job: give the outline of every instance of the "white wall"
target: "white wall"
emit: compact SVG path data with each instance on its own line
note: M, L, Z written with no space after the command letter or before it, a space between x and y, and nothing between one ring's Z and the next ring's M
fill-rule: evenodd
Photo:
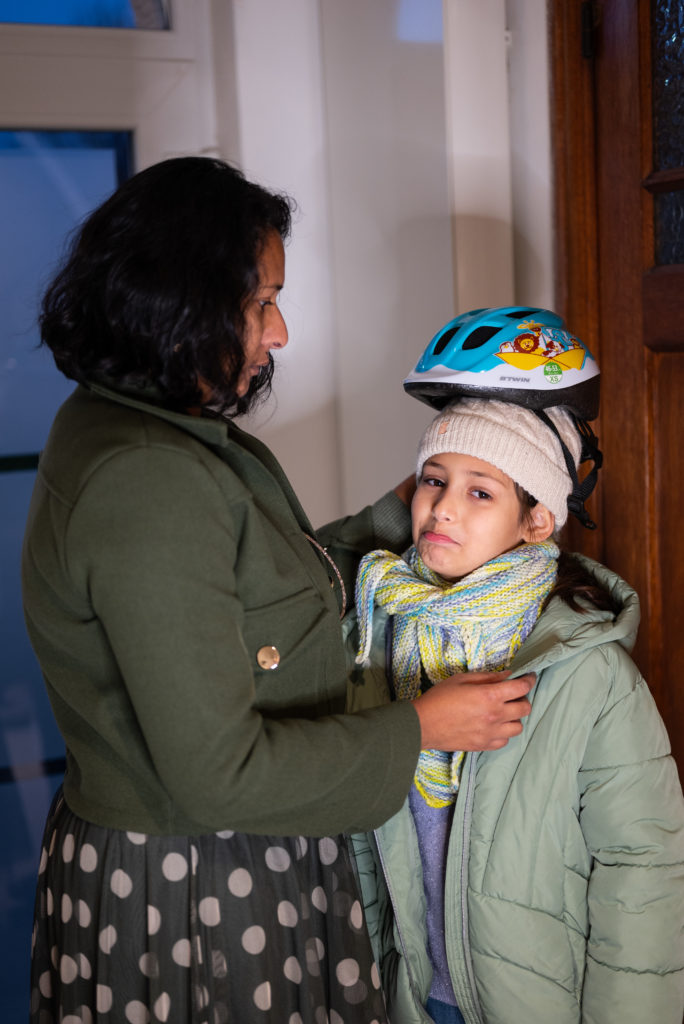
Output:
M233 155L256 179L291 190L302 207L289 253L285 306L292 342L279 361L275 400L252 424L280 457L314 522L356 509L411 471L418 438L431 415L429 408L404 395L401 382L434 332L456 312L482 305L513 302L552 304L548 98L538 83L546 81L546 8L543 0L480 0L443 0L443 19L439 0L294 0L285 7L276 0L234 0L234 37L239 117L239 146Z

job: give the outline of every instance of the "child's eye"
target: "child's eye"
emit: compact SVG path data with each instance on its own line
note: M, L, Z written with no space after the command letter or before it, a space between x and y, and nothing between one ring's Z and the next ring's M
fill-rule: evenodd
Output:
M474 489L470 492L479 500L491 500L491 495L487 492L480 489Z
M429 476L424 476L421 482L427 486L442 487L444 486L444 482L440 479L435 477Z

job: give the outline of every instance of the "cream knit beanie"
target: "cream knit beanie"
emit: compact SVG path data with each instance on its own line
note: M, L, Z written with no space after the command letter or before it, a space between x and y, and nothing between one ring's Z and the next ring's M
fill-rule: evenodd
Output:
M565 523L568 514L567 499L572 490L572 483L558 438L533 412L519 405L492 400L464 398L448 405L429 425L422 438L418 452L417 475L419 479L425 460L438 453L459 453L482 459L497 467L553 513L557 529ZM544 410L557 428L577 467L581 453L581 440L570 414L560 407Z

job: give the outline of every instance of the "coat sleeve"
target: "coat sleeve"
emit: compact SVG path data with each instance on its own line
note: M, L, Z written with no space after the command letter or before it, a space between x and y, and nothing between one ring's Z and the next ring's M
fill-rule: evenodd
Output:
M369 551L381 548L401 554L411 543L411 522L409 510L393 492L388 492L372 505L367 506L358 513L335 521L317 530L318 539L326 548L340 570L348 593L353 597L356 574L361 557Z
M136 749L143 748L172 802L205 831L228 828L254 833L323 835L379 825L400 806L409 787L420 743L420 724L412 707L395 705L359 713L306 717L281 706L269 713L257 704L253 666L244 638L250 624L234 573L241 539L238 517L226 514L226 498L205 465L176 451L141 447L111 459L92 476L70 518L66 556L71 577L79 577L77 590L88 594L94 614L101 623L131 706L131 718L120 727L122 751L128 729L134 731ZM293 657L311 695L321 689L328 644L337 638L314 624ZM301 615L301 605L291 601L281 614ZM94 714L108 715L105 698Z
M606 676L613 679L612 696L592 731L580 775L581 794L580 821L593 860L588 890L589 928L582 1008L582 1024L681 1024L684 1005L684 802L666 731L647 685L623 649L613 645L601 650Z

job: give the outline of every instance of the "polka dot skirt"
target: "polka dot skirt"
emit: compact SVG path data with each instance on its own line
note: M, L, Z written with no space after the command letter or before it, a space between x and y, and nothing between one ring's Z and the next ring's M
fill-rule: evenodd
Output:
M30 1024L212 1024L277 1022L281 1024L387 1024L378 971L370 948L352 864L343 838L249 836L228 831L193 837L152 836L97 827L73 815L59 794L47 822L39 871L33 941Z

